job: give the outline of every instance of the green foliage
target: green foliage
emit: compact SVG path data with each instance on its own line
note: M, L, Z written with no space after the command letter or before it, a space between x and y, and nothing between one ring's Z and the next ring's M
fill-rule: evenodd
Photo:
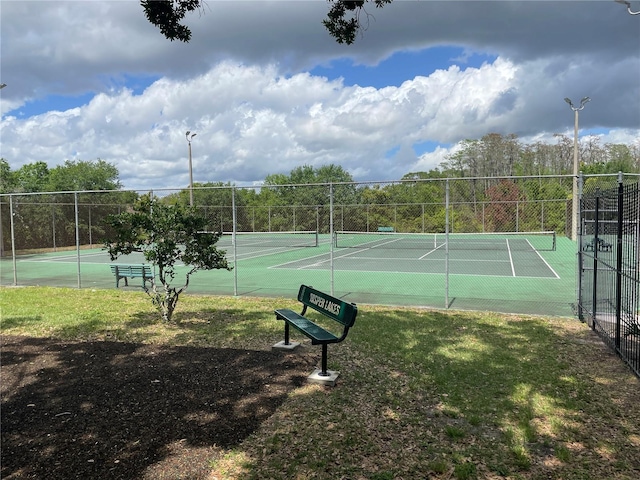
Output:
M114 165L100 159L93 161L76 161L68 160L63 164L50 169L46 163L41 161L24 165L17 170L12 172L6 160L2 159L0 163L1 183L1 193L18 193L49 192L92 190L116 190L121 188L118 169Z
M180 294L186 290L189 284L190 276L199 270L224 269L230 270L224 252L214 247L221 234L205 232L206 218L197 215L194 209L179 204L169 205L145 195L140 199L131 210L109 217L108 222L114 230L113 238L106 240L105 244L112 261L123 255L127 255L134 252L142 252L147 261L153 263L158 269L157 277L161 287L153 280L151 290L145 287L145 291L162 314L163 320L170 322ZM179 287L171 286L177 272L178 262L187 267L184 284Z
M92 190L117 190L122 186L118 178L119 174L117 169L114 165L99 159L95 161L73 161L67 160L63 165L57 166L50 170L48 181L48 191L69 191Z
M14 183L14 174L11 170L10 166L4 158L0 158L0 193L5 193L9 192L13 189Z
M49 168L45 162L34 162L36 163L24 165L14 173L14 183L16 191L21 192L38 192L47 191L49 172Z

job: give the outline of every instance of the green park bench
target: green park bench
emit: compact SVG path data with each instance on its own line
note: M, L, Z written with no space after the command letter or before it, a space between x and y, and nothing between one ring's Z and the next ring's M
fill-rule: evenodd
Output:
M154 277L150 266L142 264L126 265L119 264L117 265L110 265L111 270L116 279L116 288L119 288L119 281L124 278L125 286L128 286L128 278L142 278L142 284L143 288L146 288L146 280L152 281Z
M275 309L276 318L285 321L284 341L273 346L277 349L287 349L291 350L297 347L300 343L290 341L290 325L311 339L312 345L322 345L321 369L316 369L308 378L309 382L333 386L339 373L327 370L327 348L328 344L343 342L354 323L357 315L357 306L352 303L348 303L305 285L301 285L298 294L298 300L303 306L301 314L289 309ZM335 330L342 330L336 334L305 317L308 307L322 314L324 318L332 320L339 324Z
M390 233L395 231L394 227L392 226L379 226L378 228L378 232L383 232Z

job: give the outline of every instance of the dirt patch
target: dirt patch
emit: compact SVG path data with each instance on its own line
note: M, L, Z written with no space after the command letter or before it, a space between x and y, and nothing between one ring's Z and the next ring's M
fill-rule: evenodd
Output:
M103 341L87 342L64 342L43 338L2 336L0 340L1 356L1 479L80 479L207 478L213 461L229 449L238 445L278 408L291 390L303 384L313 361L304 356L288 355L278 352L192 347L164 346Z

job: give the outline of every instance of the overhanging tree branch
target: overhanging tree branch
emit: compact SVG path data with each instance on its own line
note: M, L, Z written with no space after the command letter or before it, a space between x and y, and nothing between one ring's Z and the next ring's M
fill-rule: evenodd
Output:
M169 40L178 40L189 43L191 37L191 30L186 26L181 23L187 12L191 12L198 9L204 4L204 0L141 0L140 5L141 3L148 21L159 28L162 34Z
M366 29L370 15L365 9L366 3L373 3L377 9L389 4L394 0L328 0L331 6L326 19L321 22L338 43L350 45L355 41L356 35ZM143 8L148 21L160 29L161 33L169 40L178 40L188 43L192 35L190 29L182 23L187 13L201 9L205 4L204 0L141 0L140 3ZM361 13L365 13L366 25L361 21Z

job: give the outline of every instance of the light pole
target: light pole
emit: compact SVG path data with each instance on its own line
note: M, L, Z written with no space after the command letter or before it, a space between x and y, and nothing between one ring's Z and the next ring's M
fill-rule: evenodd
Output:
M0 216L0 256L1 258L4 254L4 248L3 233L2 229L1 214ZM0 90L7 86L5 83L0 83ZM0 208L1 206L1 201L0 203Z
M574 112L574 148L573 171L573 184L572 207L572 226L571 237L574 242L577 238L578 206L578 176L579 172L578 151L578 119L579 115L578 112L584 109L585 105L591 100L590 97L583 97L580 102L580 106L576 108L568 97L564 99L569 105Z
M625 5L627 8L628 13L632 15L636 15L640 14L640 11L633 12L631 9L631 5L629 1L625 0L614 0L618 3Z
M188 143L188 150L189 168L190 184L189 182L190 202L190 206L193 206L194 203L193 198L193 178L192 159L192 155L191 140L198 134L194 133L191 133L191 131L187 131L185 135Z

